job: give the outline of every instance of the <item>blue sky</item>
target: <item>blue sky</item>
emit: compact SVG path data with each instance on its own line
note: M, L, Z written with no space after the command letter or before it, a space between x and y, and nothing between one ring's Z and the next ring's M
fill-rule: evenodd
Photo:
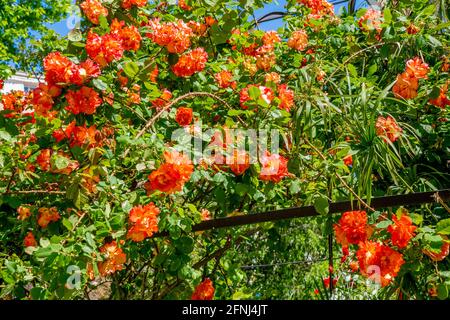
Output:
M277 1L275 0L271 3L266 5L266 7L258 10L255 13L256 18L261 17L266 14L275 11L285 11L284 6L287 2L284 0L279 0ZM73 20L69 20L65 19L65 20L54 24L50 26L53 29L65 37L70 30L67 25L73 24ZM266 22L260 25L261 29L266 30L275 30L282 26L282 19ZM347 4L341 4L339 5L335 5L335 12L338 13L341 8ZM359 3L363 1L358 1ZM71 18L74 19L75 17Z

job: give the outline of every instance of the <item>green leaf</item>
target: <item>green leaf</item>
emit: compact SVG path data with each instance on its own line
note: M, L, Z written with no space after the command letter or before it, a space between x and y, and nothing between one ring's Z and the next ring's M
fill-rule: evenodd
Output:
M178 239L174 241L175 246L179 249L182 253L187 254L191 253L194 247L194 242L193 238L185 236L183 236Z
M450 218L439 221L436 225L436 233L443 235L450 235Z
M431 45L434 47L442 47L442 43L437 39L430 35L427 35L428 39L429 40Z
M437 288L438 293L438 297L440 300L444 300L447 299L448 295L448 286L444 284L440 284Z
M68 34L67 36L69 41L75 42L79 42L82 41L83 37L82 33L80 29L72 29Z
M392 20L392 16L391 12L389 8L386 8L383 12L384 19L384 23L386 24L390 24Z
M392 224L392 221L388 220L383 220L385 221L382 221L376 224L376 228L380 229L384 229L388 227L388 226Z
M108 89L108 85L103 81L100 79L93 79L92 82L94 86L95 87L101 91L104 91Z
M314 207L317 212L322 215L325 215L329 213L329 203L328 199L325 195L321 195L317 197L314 202Z
M0 130L0 139L4 140L8 142L11 141L11 137L12 138L10 134L6 131L2 130Z
M125 74L130 78L134 78L137 74L139 72L139 68L138 64L132 61L126 64L123 70L124 70Z
M358 75L358 73L356 67L352 64L348 64L347 67L349 72L353 77L357 77Z

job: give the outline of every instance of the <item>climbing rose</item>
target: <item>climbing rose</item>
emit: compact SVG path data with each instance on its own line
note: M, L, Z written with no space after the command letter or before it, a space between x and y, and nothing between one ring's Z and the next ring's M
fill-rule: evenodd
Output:
M287 164L288 164L288 160L282 156L278 154L270 154L267 150L265 155L261 157L260 161L261 165L261 170L259 178L264 181L271 181L275 183L279 183L282 179L291 175L288 171Z
M159 18L151 19L148 25L152 31L145 35L158 45L166 47L169 53L177 53L179 54L184 52L190 47L191 43L191 38L193 34L192 30L184 21L180 20L175 22L161 23Z
M291 36L288 40L287 44L289 47L298 51L304 51L306 48L308 44L308 37L307 33L303 30L298 30L293 32Z
M153 104L151 105L157 108L161 108L165 106L170 99L172 98L172 94L169 90L165 89L164 88L160 97L150 102Z
M358 23L360 27L363 32L367 32L372 30L376 30L377 33L380 34L382 30L381 26L382 20L382 15L380 11L370 8L365 13L359 20Z
M415 98L417 96L418 84L418 80L415 76L411 76L407 73L405 72L403 73L398 75L395 83L393 87L393 92L395 96L401 98L406 99L406 100Z
M281 81L281 77L278 73L274 72L270 72L272 73L268 73L265 75L265 79L266 85L269 82L274 82L272 83L279 84Z
M32 232L30 230L30 233L29 231L23 241L24 247L34 247L38 246L38 244Z
M377 135L383 137L386 141L386 138L390 140L392 142L394 142L401 136L402 130L398 125L394 118L390 116L384 117L380 116L378 118L375 126Z
M402 255L384 244L377 242L367 241L359 243L359 248L356 254L359 264L361 274L365 276L381 282L380 284L384 287L391 283L391 282L397 275L401 267L405 262ZM380 273L379 278L376 272L379 268Z
M342 246L346 246L349 244L358 244L359 242L363 242L367 239L370 232L370 229L367 224L367 215L365 211L349 211L343 213L338 223L333 226L336 235L336 239Z
M57 222L60 218L60 216L58 212L56 207L49 208L43 207L44 208L39 208L38 213L38 223L42 228L46 228L50 222Z
M448 105L450 105L450 99L446 96L448 89L448 84L446 84L441 88L440 89L440 93L438 97L434 99L430 99L429 102L431 104L437 107L444 109Z
M213 300L215 291L215 289L212 282L209 278L206 278L205 280L196 287L194 292L192 295L191 300Z
M205 67L208 59L208 55L203 48L197 48L181 56L176 64L172 66L172 70L176 76L181 77L188 77L193 75L194 73L202 71Z
M50 162L51 150L49 149L42 149L36 159L36 161L38 165L42 171L48 171L50 168Z
M132 50L136 51L140 48L140 44L142 40L142 38L138 30L135 26L131 25L132 26L126 26L124 21L119 21L115 18L112 22L110 28L110 34L118 37L121 41L122 46L124 50Z
M216 74L215 75L214 77L219 87L225 89L229 87L235 89L237 85L237 81L233 81L233 77L232 73L226 70L222 70L222 71Z
M280 37L276 31L266 31L262 38L262 41L264 45L273 45L282 41Z
M102 67L106 67L110 63L116 60L119 60L123 55L124 49L122 41L118 34L110 34L110 33L100 36L91 30L90 29L87 36L86 47L86 51L90 58L96 62Z
M156 207L153 202L152 202L147 205L143 206L137 206L131 209L129 213L129 222L131 226L128 231L127 238L137 242L143 241L144 239L149 238L156 232L158 231L158 222L157 217L160 212L159 208Z
M105 256L105 260L98 263L98 268L101 275L104 276L110 275L114 273L123 269L123 265L126 261L126 255L121 248L119 248L116 241L111 242L104 245L100 248L100 252Z
M147 4L148 0L123 0L122 4L122 8L126 9L130 9L133 7L131 6L143 7Z
M233 155L229 164L230 170L236 175L242 175L250 166L250 158L248 153L244 150L233 149Z
M392 244L400 249L407 247L408 244L411 238L413 238L416 227L412 225L412 221L410 217L404 214L399 219L394 215L392 219L394 223L388 226L387 230L391 235Z
M186 11L190 11L192 8L191 6L187 5L185 0L178 0L178 5L181 9Z
M22 221L25 220L31 216L31 211L29 207L21 206L20 205L17 209L17 212L19 216L17 218Z
M348 166L352 166L353 162L353 160L352 155L348 155L344 157L343 160L345 165Z
M93 89L89 87L83 86L77 91L68 90L68 91L65 97L68 103L66 109L76 115L80 113L91 114L95 113L96 109L102 104L102 100L97 92Z
M406 68L405 72L409 74L411 77L413 76L418 79L427 79L427 75L430 69L428 65L421 58L417 57L416 57L412 59L411 59L406 62Z
M278 98L280 99L280 103L278 107L285 110L289 112L294 105L294 93L292 90L288 89L286 84L282 84L278 86Z
M148 177L149 181L146 185L147 192L150 193L155 190L158 190L167 193L172 193L181 191L185 183L189 180L194 168L192 163L187 156L175 151L167 151L163 154L166 161L159 168L151 173Z
M177 123L181 126L185 126L189 125L192 121L193 117L193 110L190 108L181 107L177 109L177 111L175 119Z
M302 4L311 9L311 14L314 15L319 15L319 16L328 14L329 15L333 15L334 13L334 8L332 4L325 0L297 0L298 3Z
M90 21L94 24L99 24L99 17L103 15L105 18L108 14L108 10L104 7L100 1L96 0L84 0L80 5L80 6L84 13Z

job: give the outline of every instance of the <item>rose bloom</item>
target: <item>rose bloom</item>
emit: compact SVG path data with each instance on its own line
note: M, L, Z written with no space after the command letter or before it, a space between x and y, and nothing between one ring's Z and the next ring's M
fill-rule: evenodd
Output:
M343 160L345 165L348 166L352 166L353 162L353 160L352 155L348 155L344 157Z
M382 29L381 27L382 19L382 15L380 11L369 8L365 13L359 20L358 23L362 31L368 32L367 31L375 30L378 32L376 33L381 33Z
M416 97L417 96L418 84L418 80L415 76L411 76L407 73L405 72L397 76L397 79L392 89L395 96L400 98L407 99L412 99Z
M185 0L178 0L178 5L181 9L186 11L190 11L192 8L191 6L187 5Z
M192 121L193 117L193 110L190 108L181 107L177 109L177 111L175 119L177 123L181 126L185 126L189 125Z
M195 73L202 71L205 67L208 60L208 55L203 48L196 48L190 52L181 56L176 64L172 66L172 70L176 76L181 77L187 77L191 76Z
M83 86L77 91L68 90L68 91L65 97L68 103L66 109L76 115L80 113L91 114L95 113L96 109L102 104L102 100L98 93L93 89L89 87Z
M334 15L334 8L332 4L325 0L297 0L298 3L302 4L311 9L311 14L315 15L319 15L319 16L328 14L329 15Z
M381 285L384 287L390 284L397 275L405 261L404 260L402 255L389 247L379 242L366 241L359 244L359 248L356 254L359 264L360 271L363 276L369 277L373 277L374 268L379 268L380 272L380 278L375 277L375 280L379 280Z
M122 270L127 258L126 255L121 248L119 248L116 241L111 242L104 245L100 248L100 252L104 255L105 259L104 261L98 263L98 268L101 275L104 276L110 275L118 271Z
M91 30L90 29L87 36L86 45L86 51L90 58L96 62L102 67L106 67L110 63L121 58L122 58L124 50L123 42L117 33L115 34L107 34L100 36Z
M167 103L172 97L172 93L168 90L167 89L163 89L163 91L160 97L156 99L151 102L153 107L160 108L164 107Z
M294 99L294 93L292 90L288 89L286 84L281 84L283 85L278 85L278 97L280 100L279 109L283 109L289 112L294 105L295 104Z
M212 281L208 278L206 278L203 282L196 287L194 292L192 295L191 300L213 300L215 291Z
M142 40L142 38L138 30L135 26L131 25L132 26L126 26L124 21L119 21L115 18L112 22L110 26L110 34L115 35L121 40L121 43L124 50L132 50L136 51L140 48L140 44Z
M232 73L226 70L222 70L222 71L218 73L214 76L217 83L219 87L225 89L229 87L235 89L237 85L237 81L233 81L233 77Z
M50 168L50 161L51 153L52 153L51 149L42 149L36 159L36 161L38 165L42 171L48 171Z
M278 154L270 154L267 150L265 154L260 160L261 166L261 171L259 177L262 181L271 181L275 183L279 183L282 179L291 175L288 171L287 164L288 164L288 160L282 156Z
M304 51L306 48L308 44L308 37L307 33L303 30L298 30L293 32L287 43L289 47L298 51Z
M276 64L276 55L272 52L261 55L258 55L256 59L256 66L259 70L268 71Z
M418 79L427 79L427 75L430 69L428 65L421 58L417 57L413 59L408 60L406 64L406 68L405 72L411 76L412 77L413 76Z
M262 38L262 41L264 45L273 45L277 43L281 42L281 39L277 32L272 30L272 31L266 31Z
M129 216L129 223L131 226L128 231L127 238L137 242L143 241L144 239L149 238L156 232L158 231L158 222L157 217L161 211L156 207L152 201L150 204L143 206L137 206L131 209Z
M126 9L130 9L133 7L131 6L144 7L148 2L148 0L123 0L122 4L122 8Z
M191 43L191 38L193 34L192 30L184 21L180 20L175 22L161 23L159 18L156 18L149 21L148 25L152 31L145 35L152 40L155 44L166 47L169 53L176 53L180 54L186 51L190 47Z
M394 142L400 137L402 133L402 129L398 125L394 118L390 116L384 117L380 116L378 118L375 126L377 135L383 137L383 139L388 139L392 142Z
M350 244L357 244L360 242L364 242L368 237L370 233L370 229L367 223L367 215L365 211L349 211L343 213L338 223L333 226L336 236L336 241L343 246L347 246Z
M441 87L439 96L437 98L429 100L429 103L435 106L440 108L445 109L447 105L450 105L450 99L447 98L448 84L446 84L442 87Z
M60 218L60 216L56 208L57 207L47 208L43 207L38 209L38 225L42 227L42 228L46 228L50 222L57 222Z
M233 152L233 156L231 157L231 161L227 160L228 165L231 171L236 175L240 175L244 174L246 170L250 167L250 158L248 153L244 150L240 150L234 149Z
M37 247L38 245L38 244L32 232L28 232L26 236L23 241L24 247Z
M31 215L31 209L29 207L21 206L17 208L17 212L19 216L17 217L18 219L23 221L30 217Z
M414 232L417 227L413 226L411 218L404 214L399 219L394 215L392 219L394 223L388 226L387 230L391 235L392 244L397 247L401 249L407 247L410 240L415 236Z
M108 14L108 10L104 7L100 1L96 0L84 0L80 5L80 6L84 13L90 21L94 24L99 24L99 17L102 15L106 17Z
M272 72L265 75L265 81L266 83L271 82L277 84L279 84L281 82L281 78L279 74L275 72Z

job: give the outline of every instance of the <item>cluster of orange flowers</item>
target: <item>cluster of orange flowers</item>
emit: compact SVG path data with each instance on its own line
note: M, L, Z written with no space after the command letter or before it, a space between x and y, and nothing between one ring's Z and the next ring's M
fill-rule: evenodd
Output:
M111 24L110 32L101 36L90 30L88 32L86 44L86 51L90 58L97 62L101 67L105 67L110 63L121 58L123 56L124 50L138 50L142 39L139 32L135 26L126 26L125 22L114 19Z
M298 51L304 51L308 45L308 36L305 30L297 30L292 33L291 36L288 40L287 44L289 47Z
M80 6L84 13L90 21L94 24L99 24L99 17L103 15L105 18L108 14L108 10L104 7L100 1L96 0L84 0L80 5Z
M418 84L418 79L427 79L427 75L429 71L429 66L425 63L420 58L416 57L407 61L406 66L405 72L397 76L397 80L393 87L393 92L395 96L400 98L407 99L412 99L417 96Z
M78 146L81 147L86 146L90 149L91 148L98 147L103 145L103 139L108 136L111 132L106 129L101 132L97 129L95 125L90 127L86 127L86 125L80 126L76 126L76 122L72 121L64 130L60 129L53 132L52 136L56 139L56 143L68 138L70 147Z
M102 99L98 93L93 89L86 86L82 86L78 91L69 90L65 96L68 104L66 109L76 115L82 113L87 114L91 114L95 113L96 109L102 104Z
M408 215L404 214L398 219L396 215L392 219L394 223L388 226L387 230L391 235L391 240L393 245L401 249L406 248L409 242L414 236L414 231L418 228L412 224L412 219Z
M448 105L450 105L450 100L447 96L448 87L448 83L447 83L441 87L440 92L438 97L429 100L429 103L437 107L444 109Z
M136 242L140 242L147 238L150 238L154 233L158 231L158 221L157 217L161 211L152 202L147 205L143 206L137 206L131 209L129 216L129 222L131 226L128 231L127 238L132 240Z
M172 66L172 70L176 76L181 77L187 77L191 76L195 73L200 72L204 69L208 60L208 55L203 48L197 48L182 55L176 64Z
M187 4L185 0L178 0L178 5L182 10L189 11L193 8Z
M122 4L122 8L126 9L130 9L134 6L140 7L144 7L148 2L148 0L123 0Z
M33 233L31 231L29 232L28 232L23 241L24 248L25 247L34 247L38 246L38 244Z
M19 206L17 209L18 217L17 217L18 219L23 221L30 217L31 215L31 208L27 206Z
M359 243L359 250L355 253L359 263L359 267L361 274L367 277L372 277L376 281L380 281L381 286L386 286L392 282L397 275L405 261L404 260L402 254L379 242L367 241ZM377 278L376 273L377 269L380 271L379 278Z
M380 272L380 279L376 279L382 286L386 286L395 278L404 262L402 254L391 248L386 244L369 240L375 229L368 223L368 219L365 211L351 211L343 213L337 224L333 226L335 233L337 242L343 246L343 251L344 255L342 262L346 261L349 254L348 245L359 245L356 254L358 262L356 266L354 261L350 263L351 268L354 272L359 268L362 275L372 278L375 271L379 268ZM387 231L391 236L391 243L399 249L405 249L415 235L416 226L413 226L411 218L406 213L401 213L400 217L394 216L392 219L393 223L387 227Z
M278 90L278 98L280 101L280 103L278 107L285 110L289 112L294 105L294 93L292 90L288 89L286 84L280 84L282 85L278 85L277 92Z
M439 252L435 252L427 249L423 251L426 255L430 257L433 261L441 261L443 260L449 255L450 251L450 243L446 237L443 237L444 242L443 243L441 247Z
M111 242L104 245L100 248L100 252L104 255L105 259L104 261L98 263L98 269L101 275L104 276L110 275L118 271L122 270L127 258L125 253L123 252L122 248L119 248L116 241Z
M225 89L230 87L233 89L235 89L237 87L237 83L234 79L233 81L233 75L230 71L226 70L222 70L214 76L217 83L220 88Z
M319 18L323 16L324 15L334 15L334 7L332 4L325 0L297 0L297 2L311 9L311 15L315 17L315 18Z
M382 30L381 26L382 20L382 13L378 10L372 9L374 8L369 8L365 13L359 20L358 22L360 29L364 32L369 32L373 30L377 32L376 38L379 40L381 39L381 34Z
M76 85L81 85L87 82L89 79L97 77L100 75L100 69L98 65L89 59L79 64L76 64L59 52L52 52L45 57L44 60L45 79L49 87L56 85L61 86L73 84Z
M205 280L196 287L191 297L191 300L213 300L215 291L215 289L212 282L209 278L206 278Z
M191 108L181 107L177 109L177 110L175 118L176 122L181 126L186 126L188 125L192 122L193 118L193 111Z
M184 21L180 20L175 22L171 22L161 23L159 18L156 18L149 21L148 25L152 31L145 35L158 45L163 46L171 53L183 53L190 47L191 43L191 38L193 35L193 31Z
M29 119L17 125L24 125L28 123L35 123L34 112L33 110L29 108L32 98L30 94L26 95L21 91L13 91L7 94L3 94L1 100L1 105L3 110L8 110L8 113L4 114L4 118L18 118L25 117Z
M289 177L293 174L290 174L287 167L288 159L278 154L270 154L270 152L266 150L265 154L260 158L261 168L259 178L263 181L271 181L275 183L279 183L284 177Z
M391 142L395 142L401 135L402 133L402 129L397 123L393 117L389 116L385 117L379 116L375 125L377 135L381 137L386 140L387 139L391 141Z
M33 89L32 100L32 104L37 115L51 118L56 112L51 112L55 101L54 98L60 96L62 91L61 88L55 85L49 85L42 83L40 83L37 88Z
M43 207L38 209L38 223L42 228L46 228L49 224L51 222L57 222L60 218L60 216L58 212L56 207L48 208Z
M157 190L167 193L172 193L181 191L184 185L190 178L194 168L192 162L187 156L175 151L165 151L164 154L165 162L156 170L151 173L148 177L149 180L145 186L149 194L154 191Z

